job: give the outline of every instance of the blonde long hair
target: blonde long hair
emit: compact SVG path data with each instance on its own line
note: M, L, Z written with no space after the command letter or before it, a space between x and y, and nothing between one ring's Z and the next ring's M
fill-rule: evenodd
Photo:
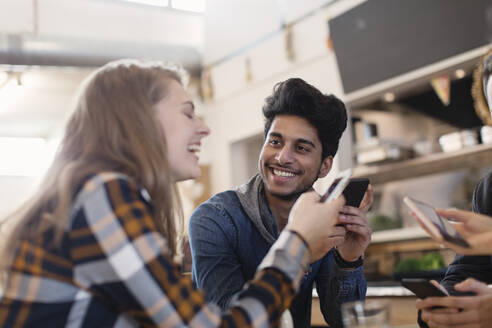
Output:
M135 179L147 189L153 201L155 224L168 241L171 256L176 254L177 225L183 222L177 193L171 177L163 131L156 117L155 105L167 95L167 83L172 79L183 85L187 83L187 74L177 67L155 62L144 63L132 60L121 60L107 64L90 75L82 85L76 103L75 109L68 122L60 148L38 191L33 198L6 220L14 222L0 255L3 260L1 265L5 271L12 260L17 240L34 237L51 227L57 228L55 242L59 242L68 222L71 203L75 190L84 178L91 174L106 171L114 171L123 173ZM35 224L36 229L28 229L29 222L40 219L39 224Z

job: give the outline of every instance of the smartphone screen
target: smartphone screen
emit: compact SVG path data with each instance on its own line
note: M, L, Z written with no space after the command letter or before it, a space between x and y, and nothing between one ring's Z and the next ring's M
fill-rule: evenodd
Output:
M343 194L346 200L346 206L359 207L369 184L369 179L365 178L351 178L346 188L344 189Z

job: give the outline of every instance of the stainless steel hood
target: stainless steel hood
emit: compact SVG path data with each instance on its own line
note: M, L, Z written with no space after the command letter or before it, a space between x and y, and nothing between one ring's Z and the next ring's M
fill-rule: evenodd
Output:
M57 37L37 36L29 34L0 34L0 65L51 66L93 67L100 66L112 60L124 58L134 58L150 60L172 61L180 64L192 74L196 74L200 71L202 60L202 54L195 47L155 43L145 43L118 41L110 41Z

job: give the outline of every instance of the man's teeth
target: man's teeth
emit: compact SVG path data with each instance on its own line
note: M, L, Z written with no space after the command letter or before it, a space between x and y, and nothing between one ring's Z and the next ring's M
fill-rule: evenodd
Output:
M190 151L195 152L200 151L200 146L196 145L189 145L188 147L188 151Z
M291 177L295 176L295 174L290 172L279 170L273 169L273 173L278 176L287 177Z

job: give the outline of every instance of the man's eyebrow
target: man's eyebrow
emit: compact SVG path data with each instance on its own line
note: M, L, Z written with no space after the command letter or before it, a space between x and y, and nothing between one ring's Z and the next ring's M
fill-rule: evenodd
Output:
M311 145L314 148L316 148L316 145L311 141L306 139L301 138L297 139L298 144L299 143L303 143Z
M307 144L316 149L316 145L311 141L303 138L300 138L296 139L297 144L298 143L302 143ZM282 134L281 134L277 132L271 132L268 134L268 138L269 137L283 138Z
M273 137L282 138L282 135L280 133L274 132L270 132L268 135L269 137Z

